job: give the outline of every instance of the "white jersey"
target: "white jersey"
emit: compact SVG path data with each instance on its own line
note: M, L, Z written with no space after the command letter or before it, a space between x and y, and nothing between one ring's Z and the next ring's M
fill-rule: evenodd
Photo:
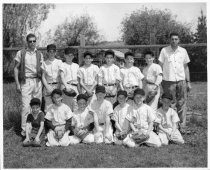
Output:
M117 80L120 81L121 79L120 75L120 71L119 67L114 64L113 64L110 66L109 66L105 64L106 65L101 66L99 70L98 76L102 79L102 83L105 84L113 84L117 82Z
M51 121L54 126L62 125L66 124L66 120L70 119L73 115L72 111L71 110L66 104L62 103L61 106L57 106L53 104L51 104L48 108L46 112L45 118Z
M144 77L145 76L141 73L140 69L134 66L133 66L129 68L124 68L120 69L121 76L122 80L123 87L139 86L141 84L139 83Z
M151 65L144 68L143 70L143 74L147 80L153 83L155 83L158 76L158 75L162 74L162 67L161 69L160 65L154 63L152 64Z
M61 60L55 58L53 61L47 60L43 62L42 66L41 66L44 72L45 72L45 76L46 76L45 78L48 83L59 82L60 82L60 71L62 71L62 68L63 64Z
M79 68L79 65L75 63L68 64L65 62L64 61L62 68L63 66L64 78L66 82L71 82L71 84L78 84L77 77L78 72Z
M79 68L78 73L78 77L83 80L84 84L87 85L92 85L96 82L97 82L96 78L98 75L99 70L98 66L97 66L93 64L92 63L89 67L85 66L85 65Z

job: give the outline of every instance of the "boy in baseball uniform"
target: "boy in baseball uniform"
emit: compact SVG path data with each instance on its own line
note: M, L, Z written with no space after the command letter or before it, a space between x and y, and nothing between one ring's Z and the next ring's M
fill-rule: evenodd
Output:
M147 65L143 70L143 75L145 76L144 80L145 84L144 90L145 88L146 98L146 103L153 108L155 112L157 111L157 107L160 95L160 85L162 81L162 69L160 66L160 65L153 63L154 59L155 59L154 54L152 51L146 51L145 54L145 58Z
M120 74L120 70L118 66L113 63L114 61L114 51L110 50L107 50L105 53L105 58L106 64L100 67L98 76L99 80L99 83L97 84L104 86L106 90L106 94L105 98L113 104L116 100L117 88L119 85L121 79Z
M133 66L134 62L134 54L131 52L126 52L125 55L125 67L120 70L121 74L121 80L122 78L121 85L121 90L123 90L127 91L129 99L133 97L133 91L137 88L142 88L142 80L144 77L144 75L143 75L138 67Z
M47 138L48 140L46 144L48 146L68 146L70 142L69 139L70 128L73 114L71 110L67 105L62 102L62 91L59 89L54 89L51 95L53 103L48 108L45 117L46 122L49 129L49 131L47 134Z
M92 131L95 126L97 130L98 124L97 126L98 121L96 113L91 111L87 104L88 99L86 95L84 94L80 94L77 96L77 100L78 110L74 112L74 114L72 120L72 126L74 126L74 134L73 136L69 136L70 144L76 144L81 142L86 143L90 143L94 142L94 136L93 131ZM95 125L92 127L90 126Z
M78 81L77 74L79 69L79 65L71 61L74 59L74 53L73 49L69 48L65 48L64 52L65 62L64 62L62 67L63 71L62 70L61 75L62 87L61 88L64 92L63 99L63 103L67 104L71 109L74 112L77 108L76 96L78 95Z
M128 113L126 117L129 122L130 122L130 126L132 130L133 131L129 134L127 136L123 141L123 144L128 146L129 147L135 147L140 145L136 144L133 138L134 135L138 133L138 134L142 134L146 136L148 136L148 138L144 143L148 145L148 146L159 147L161 146L161 142L159 138L156 133L153 132L153 123L156 118L156 116L152 108L149 106L143 103L143 102L145 98L145 93L143 89L141 89L137 88L134 92L134 100L133 102L128 109Z
M99 68L96 65L92 64L93 58L93 57L92 53L91 53L87 51L87 52L84 53L84 64L83 66L79 68L78 73L78 80L81 88L78 90L80 90L79 93L81 94L85 94L89 97L91 97L89 100L90 101L93 95L94 93L95 88L97 84Z
M177 125L180 120L176 111L169 106L171 105L173 98L173 96L169 94L163 94L162 97L161 101L162 103L162 107L157 110L157 117L158 117L157 121L159 124L159 130L158 135L163 145L168 145L169 141L171 141L178 144L184 144L184 141L182 136L180 132L177 127Z
M130 127L129 122L126 118L128 111L129 105L130 104L126 103L127 97L127 92L125 91L120 90L117 94L117 99L119 103L119 105L114 108L114 112L112 117L111 117L115 122L116 132L115 130L114 136L114 140L115 144L122 144L122 141L127 135L130 130Z
M41 103L40 99L36 98L34 98L30 101L31 113L27 116L26 125L26 138L23 142L23 146L41 146L41 142L42 144L44 141L44 114L40 109Z
M112 143L113 141L113 132L110 120L110 115L113 114L113 109L112 105L108 100L104 99L106 94L105 87L103 86L97 86L96 89L95 94L96 92L96 98L91 101L90 104L90 109L97 114L98 119L98 123L99 127L97 130L95 127L94 132L95 142L97 143L101 143L103 142L108 143Z
M50 96L53 90L57 88L59 89L60 87L60 73L62 70L62 66L63 64L61 60L55 58L56 54L56 46L53 44L51 44L47 46L47 52L48 56L47 60L43 62L42 68L43 72L42 77L42 81L44 86L43 93L45 101L45 112L50 104L52 104L51 96Z

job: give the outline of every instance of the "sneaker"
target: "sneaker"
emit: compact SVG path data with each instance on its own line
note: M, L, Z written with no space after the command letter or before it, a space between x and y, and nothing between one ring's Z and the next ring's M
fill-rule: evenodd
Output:
M26 132L23 130L22 129L21 134L22 136L26 136Z
M28 142L23 142L23 147L27 147L32 146L32 142L30 141L26 141Z
M40 142L33 141L32 146L35 147L41 147L41 146Z

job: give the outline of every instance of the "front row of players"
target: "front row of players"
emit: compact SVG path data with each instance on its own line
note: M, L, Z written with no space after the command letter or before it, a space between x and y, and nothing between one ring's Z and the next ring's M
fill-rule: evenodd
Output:
M111 103L105 99L105 86L97 86L95 91L96 97L92 99L90 103L88 103L87 95L81 94L77 95L77 100L78 110L72 113L71 109L65 104L62 101L62 91L58 89L53 90L51 96L53 103L49 107L45 115L40 109L40 100L36 98L33 98L30 103L32 112L27 116L26 138L23 142L23 146L42 146L47 139L46 146L66 146L79 143L109 143L122 144L132 148L144 144L155 147L159 147L162 145L168 145L169 141L176 143L183 144L184 141L177 127L177 123L179 122L179 118L175 110L170 107L172 99L172 96L163 94L161 99L162 105L155 113L151 107L144 103L145 98L145 94L144 90L137 88L134 92L132 102L127 103L127 92L120 90L117 94L117 99L119 103L114 109ZM154 133L154 123L158 125L156 130Z

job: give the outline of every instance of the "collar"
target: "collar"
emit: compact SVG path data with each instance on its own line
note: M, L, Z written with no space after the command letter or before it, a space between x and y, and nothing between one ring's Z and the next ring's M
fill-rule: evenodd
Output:
M37 48L36 48L32 51L31 51L27 48L26 47L26 52L28 52L33 53L37 51Z
M171 46L172 45L169 46L170 52L174 52L178 51L176 52L180 51L180 46L178 46L178 48L174 51Z

